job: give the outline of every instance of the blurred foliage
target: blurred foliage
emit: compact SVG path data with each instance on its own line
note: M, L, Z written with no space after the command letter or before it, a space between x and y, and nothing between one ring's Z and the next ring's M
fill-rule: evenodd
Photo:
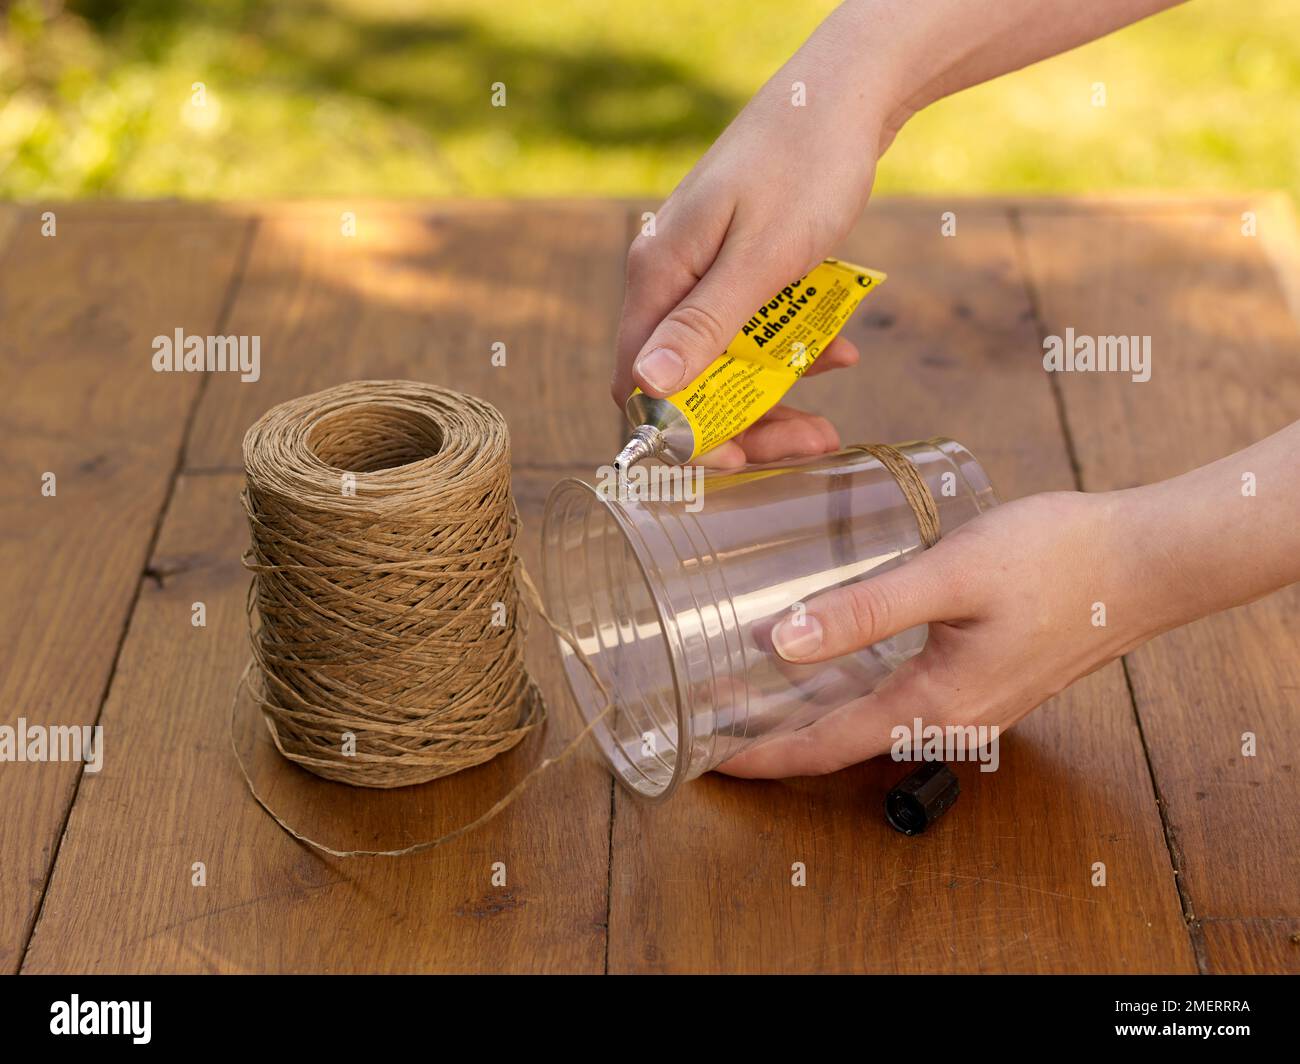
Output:
M670 190L744 102L834 5L828 0L791 5L783 0L552 0L215 0L205 3L0 0L0 196L202 197L663 194ZM882 163L877 188L894 192L1134 189L1247 189L1294 186L1300 158L1296 127L1300 55L1293 0L1197 0L1097 43L941 102L909 123ZM490 106L492 83L507 85L508 107ZM1106 84L1107 106L1091 105L1096 82Z

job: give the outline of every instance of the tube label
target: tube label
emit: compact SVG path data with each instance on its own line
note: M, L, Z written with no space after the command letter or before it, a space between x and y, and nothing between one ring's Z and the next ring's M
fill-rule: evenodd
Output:
M845 324L863 298L885 280L885 274L829 258L801 278L786 286L751 316L723 353L690 385L665 399L682 413L694 433L695 448L688 461L737 435L773 407L808 369Z

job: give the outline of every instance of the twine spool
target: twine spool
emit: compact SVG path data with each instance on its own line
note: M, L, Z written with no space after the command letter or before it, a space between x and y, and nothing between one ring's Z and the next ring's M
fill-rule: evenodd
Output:
M423 383L371 381L347 384L283 403L269 411L248 432L242 445L247 479L243 499L253 537L245 565L256 574L251 595L258 619L251 637L256 678L255 695L276 746L286 758L322 777L357 786L387 788L423 783L481 763L514 746L545 719L544 702L523 666L527 613L521 610L515 577L517 519L510 491L510 445L506 423L496 408L481 400Z

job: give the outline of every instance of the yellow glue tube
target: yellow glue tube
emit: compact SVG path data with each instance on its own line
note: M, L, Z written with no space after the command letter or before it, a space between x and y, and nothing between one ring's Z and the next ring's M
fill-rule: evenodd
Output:
M686 463L737 435L771 409L814 362L845 324L863 298L885 280L885 274L829 258L806 275L785 287L752 315L724 352L685 388L663 399L653 398L636 389L626 402L626 414L635 431L615 461L613 466L619 473L652 456L674 464Z

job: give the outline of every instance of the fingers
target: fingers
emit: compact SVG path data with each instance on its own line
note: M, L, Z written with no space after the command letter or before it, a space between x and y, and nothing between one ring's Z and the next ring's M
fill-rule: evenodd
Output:
M803 376L810 377L834 369L855 366L860 360L860 353L855 345L843 337L835 337L807 370Z
M701 455L694 462L708 469L724 471L739 469L748 463L746 452L735 440L725 442L717 447Z
M653 330L692 289L714 256L702 250L703 266L697 270L691 255L679 255L668 244L666 235L651 237L639 237L628 252L626 287L617 340L617 355L611 391L614 400L621 408L633 389L632 362Z
M932 621L969 619L974 608L969 567L961 563L962 549L948 540L941 540L936 546L891 570L816 596L800 611L791 614L775 626L770 637L778 654L788 661L806 663L819 662L858 650L911 628Z
M618 338L618 354L610 394L621 407L635 386L645 387L640 380L633 378L633 357L649 345L646 339L698 283L699 277L681 259L674 257L666 246L661 252L649 243L635 244L629 255L628 281ZM860 360L860 352L852 342L841 336L833 339L804 374L811 377L834 369L855 366ZM681 383L689 383L734 337L746 318L782 286L780 281L756 298L737 327L699 368Z
M699 375L727 346L753 312L799 275L801 265L790 267L777 257L752 254L742 241L732 238L724 242L716 259L694 287L664 316L641 348L632 365L633 381L649 395L660 397L675 393ZM651 274L660 268L648 263L637 268ZM652 256L664 253L653 249L645 254Z
M747 461L754 463L772 462L792 458L820 455L838 450L841 445L838 432L826 418L785 406L778 406L738 436L736 441L743 450Z
M661 210L658 235L639 235L628 252L624 303L620 320L611 396L620 407L636 385L652 396L661 397L681 389L702 372L731 342L750 315L811 266L795 260L798 251L779 254L753 252L753 243L734 231L734 208L720 209L725 200L714 196L706 210L697 207L698 196L675 196ZM814 374L858 362L858 350L846 340L835 338L807 372Z
M744 778L780 778L828 774L887 752L893 744L893 729L900 724L907 725L917 716L930 720L939 714L922 658L913 658L866 697L836 710L805 728L764 741L725 762L717 771Z
M711 469L730 470L747 464L771 462L800 457L811 457L838 450L841 446L839 434L831 423L825 418L784 405L778 405L733 439L698 457L697 463Z

